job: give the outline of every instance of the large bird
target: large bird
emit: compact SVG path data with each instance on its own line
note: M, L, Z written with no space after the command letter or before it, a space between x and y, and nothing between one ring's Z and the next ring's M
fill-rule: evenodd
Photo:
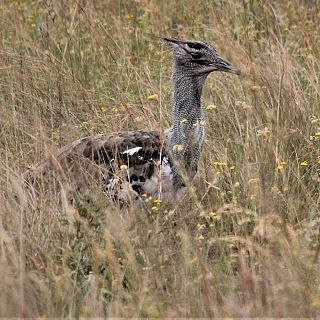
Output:
M183 194L187 182L191 182L196 174L206 131L204 111L201 105L201 95L204 83L207 77L211 72L220 71L239 74L238 70L229 62L221 57L210 43L199 41L190 41L165 38L164 42L172 48L173 56L173 72L172 77L173 103L172 126L165 130L163 141L159 132L134 131L103 134L82 138L65 147L57 155L52 156L24 174L25 179L29 185L51 192L62 185L68 185L73 192L81 192L93 182L103 187L103 191L113 200L124 201L133 194L137 197L142 194L156 194L159 199L165 198L176 199Z

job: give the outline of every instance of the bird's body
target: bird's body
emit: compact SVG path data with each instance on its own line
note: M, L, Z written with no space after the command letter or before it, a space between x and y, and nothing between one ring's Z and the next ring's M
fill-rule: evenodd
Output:
M47 189L66 184L70 186L72 190L80 192L93 182L103 186L103 190L111 200L125 201L130 193L135 195L156 194L161 198L175 198L183 192L187 180L191 182L197 171L202 147L205 136L205 121L204 112L200 102L203 85L207 76L210 72L219 70L234 73L238 72L230 63L219 57L214 48L204 42L186 41L181 41L173 39L164 39L173 49L173 107L172 126L166 130L163 139L159 132L134 131L113 133L82 138L65 147L56 156L52 156L24 174L24 179L33 186L45 184Z
M24 175L25 180L38 189L44 186L47 193L51 193L57 186L66 185L74 192L85 192L92 182L102 186L104 191L111 200L124 202L133 194L154 194L158 193L161 198L166 198L174 191L171 166L170 162L159 133L155 131L148 132L144 131L128 131L84 137L63 148L55 155L51 155L48 159L41 162L34 168L30 168Z

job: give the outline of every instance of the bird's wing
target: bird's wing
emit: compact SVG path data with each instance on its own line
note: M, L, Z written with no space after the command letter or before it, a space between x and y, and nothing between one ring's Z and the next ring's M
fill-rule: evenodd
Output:
M46 190L63 183L69 185L72 190L82 190L92 183L99 183L103 182L106 191L111 193L119 186L119 182L125 180L129 183L135 191L139 193L144 183L154 175L156 168L160 163L164 153L163 145L158 132L153 131L149 132L143 131L128 131L87 137L80 139L65 147L55 156L50 155L46 160L39 164L34 168L27 171L24 175L25 180L32 186L38 185L45 185Z

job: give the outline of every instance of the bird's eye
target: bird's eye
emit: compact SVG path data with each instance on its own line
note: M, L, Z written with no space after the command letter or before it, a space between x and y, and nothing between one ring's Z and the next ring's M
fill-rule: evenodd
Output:
M188 48L191 48L197 50L201 50L204 46L200 43L196 43L190 42L186 44L190 47Z
M190 53L193 59L197 59L201 58L202 54L201 56L201 53Z

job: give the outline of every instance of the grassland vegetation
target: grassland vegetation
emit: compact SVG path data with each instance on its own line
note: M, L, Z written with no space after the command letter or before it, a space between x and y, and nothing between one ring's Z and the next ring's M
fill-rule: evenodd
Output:
M0 316L51 317L83 316L146 317L315 317L320 315L319 271L320 267L320 148L320 2L316 0L304 1L209 0L127 1L49 1L1 1L0 78L0 270L1 275ZM72 204L68 200L67 185L55 194L54 185L50 191L51 201L47 201L45 191L36 192L21 185L21 174L43 159L52 159L59 148L87 135L125 130L163 130L170 126L171 106L171 51L160 43L162 36L204 40L212 44L243 73L240 78L218 73L208 76L203 95L203 103L206 109L208 133L198 174L182 203L171 204L146 197L144 203L153 218L133 203L127 210L125 219L118 205L109 202L97 185L89 194L79 195Z

